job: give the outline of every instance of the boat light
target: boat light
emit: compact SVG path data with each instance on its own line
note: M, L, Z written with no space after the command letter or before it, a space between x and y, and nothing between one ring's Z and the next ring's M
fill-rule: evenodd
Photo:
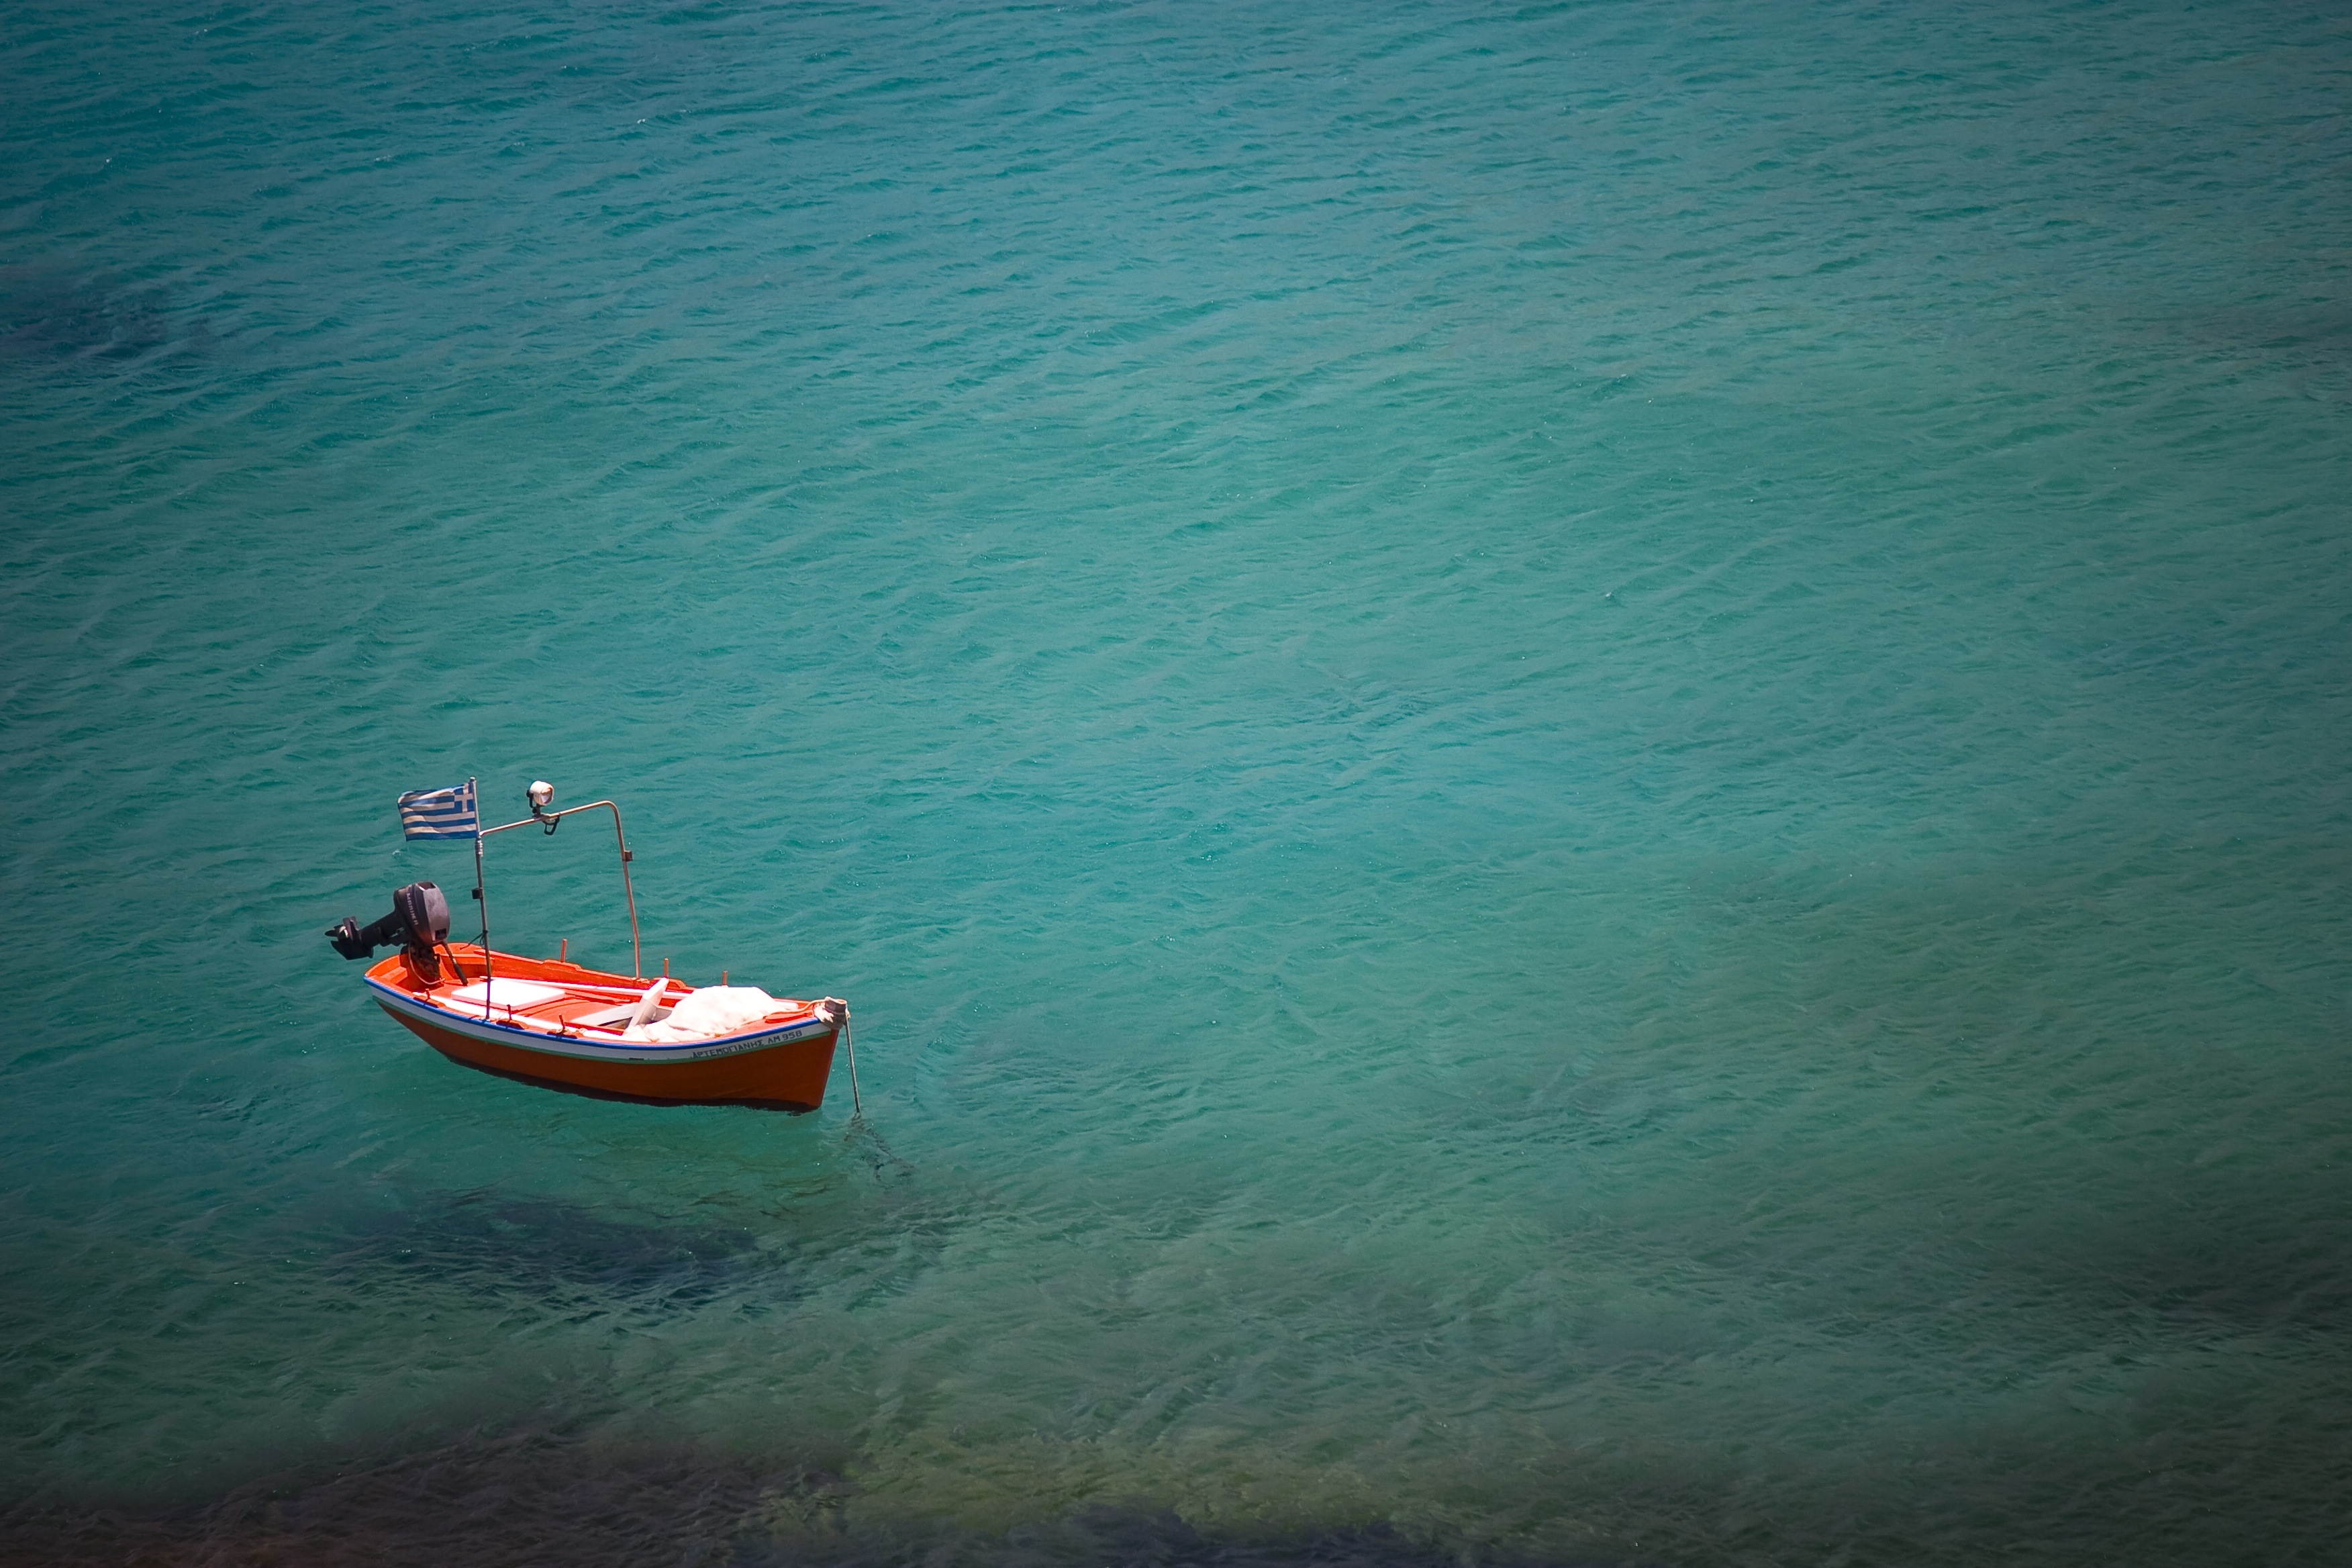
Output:
M543 780L532 782L527 792L530 803L535 814L545 809L551 802L554 792L552 784Z

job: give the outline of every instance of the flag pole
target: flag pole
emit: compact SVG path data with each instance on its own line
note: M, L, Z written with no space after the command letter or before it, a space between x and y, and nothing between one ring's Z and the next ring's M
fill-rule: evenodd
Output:
M492 1018L493 977L487 900L484 882L482 835L480 830L478 779L469 777L468 791L475 809L474 854L477 879L474 896L480 909L481 927L481 946L484 963L483 1002L486 1024Z

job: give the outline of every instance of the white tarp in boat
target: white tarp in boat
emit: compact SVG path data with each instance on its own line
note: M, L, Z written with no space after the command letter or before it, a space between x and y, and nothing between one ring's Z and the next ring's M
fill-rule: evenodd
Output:
M663 1020L626 1029L623 1039L654 1043L677 1043L724 1036L745 1028L781 1008L779 1000L757 987L712 986L694 990L677 1002Z

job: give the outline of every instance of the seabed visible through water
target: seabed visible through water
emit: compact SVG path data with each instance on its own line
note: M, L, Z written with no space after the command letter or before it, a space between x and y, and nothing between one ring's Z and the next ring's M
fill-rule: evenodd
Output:
M568 5L12 6L0 144L0 727L8 941L0 945L0 1557L55 1563L1760 1564L2340 1563L2352 1369L2352 966L2347 957L2352 454L2352 20L2316 4L1872 6ZM604 1105L457 1070L377 1014L319 931L416 879L469 887L468 847L401 840L394 797L472 777L515 816L531 778L627 809L648 963L856 1006L864 1124L839 1078L814 1116ZM501 946L627 962L605 845L492 840Z

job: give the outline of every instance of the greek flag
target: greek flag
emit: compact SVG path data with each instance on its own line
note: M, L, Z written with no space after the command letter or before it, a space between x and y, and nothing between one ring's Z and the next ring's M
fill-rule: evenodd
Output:
M413 840L471 839L478 836L478 817L475 781L469 780L461 785L437 790L411 792L399 796L398 806L405 839Z

